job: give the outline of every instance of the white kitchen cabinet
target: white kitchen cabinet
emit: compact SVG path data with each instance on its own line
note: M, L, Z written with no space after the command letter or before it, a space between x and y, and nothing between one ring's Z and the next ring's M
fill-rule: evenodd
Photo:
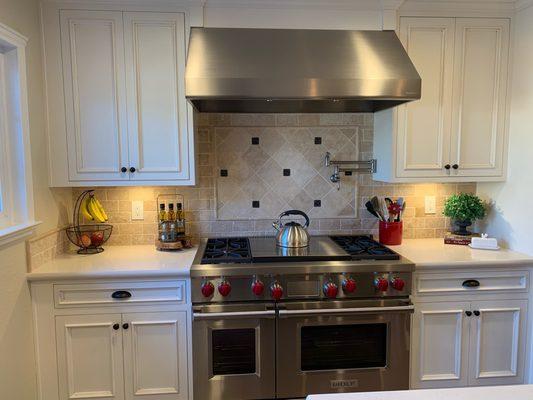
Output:
M189 175L189 138L187 133L187 107L184 84L185 64L185 29L184 14L174 13L152 13L130 12L124 14L128 117L129 143L129 165L136 167L136 172L130 176L134 180L187 180Z
M412 349L413 353L412 362L412 381L415 387L429 388L434 387L467 386L468 382L468 368L469 322L465 312L471 307L468 302L453 302L421 304L416 310L413 318Z
M509 32L509 19L499 18L447 18L401 17L399 36L422 79L422 99L391 109L375 113L374 154L378 161L374 179L392 182L418 182L424 181L447 182L504 180L507 142L507 89L510 37Z
M413 292L415 311L412 322L411 361L411 388L435 388L490 385L523 384L527 354L526 347L528 329L529 270L525 269L497 268L484 269L464 268L460 270L433 270L429 272L415 272Z
M59 9L55 15L53 3L44 6L45 58L47 79L50 84L47 90L49 117L50 185L55 186L190 185L195 183L194 150L191 106L187 104L185 97L186 25L184 12L140 12L69 10ZM61 91L52 86L53 82L64 87Z
M121 173L121 167L128 165L128 135L126 118L123 31L122 13L116 12L62 10L60 14L64 81L67 150L69 179L73 181L108 180L127 180L129 175Z
M423 18L406 18L401 20L400 37L420 75L422 80L422 96L420 100L398 108L397 113L398 122L397 171L403 177L438 177L444 174L443 166L450 163L449 155L450 149L452 98L453 66L454 34L454 19L448 18L427 19Z
M167 279L161 280L146 278L125 280L67 280L30 282L35 326L35 343L39 386L38 400L63 400L97 398L116 400L192 400L192 363L190 351L192 319L188 291L188 279ZM128 291L132 297L116 298L111 295L117 291Z
M57 316L56 321L56 332L59 386L59 399L64 400L76 398L102 398L120 400L124 398L123 367L122 332L113 328L120 324L121 314L103 314L101 315L91 315Z
M469 372L469 385L483 385L516 384L523 383L523 359L525 351L527 300L511 300L509 301L484 301L472 302L471 306L472 310L480 314L471 321L469 361L470 365Z
M509 52L509 19L492 19L460 18L456 20L454 68L454 92L452 120L452 131L451 164L459 168L451 170L451 175L460 177L503 176L506 144L506 113Z
M187 361L186 312L162 312L160 313L132 313L123 315L123 326L129 327L123 331L124 336L125 396L127 400L141 399L172 400L184 400L188 399L187 386Z
M154 400L188 400L187 365L187 312L158 312L90 315L56 316L56 334L60 399L100 397L119 400L123 399L130 400L148 398Z

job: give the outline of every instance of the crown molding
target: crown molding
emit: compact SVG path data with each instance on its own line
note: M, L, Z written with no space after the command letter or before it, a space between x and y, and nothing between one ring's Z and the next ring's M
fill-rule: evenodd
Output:
M515 9L516 0L436 0L406 0L402 8L416 9L418 10L431 9L436 10L450 9L466 11L486 10L497 11L510 11Z
M255 9L318 9L341 10L355 10L378 11L386 9L398 9L405 0L314 0L205 0L205 8L239 8L243 7Z

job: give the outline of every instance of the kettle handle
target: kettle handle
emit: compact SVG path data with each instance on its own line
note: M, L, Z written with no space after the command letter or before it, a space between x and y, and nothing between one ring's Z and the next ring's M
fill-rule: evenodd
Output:
M309 226L310 222L310 220L307 214L302 211L298 210L287 210L280 214L279 219L280 221L282 217L290 215L299 215L305 218L306 221L304 226L303 227L303 228L307 228Z

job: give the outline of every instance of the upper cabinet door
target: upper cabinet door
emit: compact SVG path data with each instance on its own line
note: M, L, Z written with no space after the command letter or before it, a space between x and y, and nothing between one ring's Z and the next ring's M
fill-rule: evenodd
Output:
M177 181L190 179L191 170L189 164L193 160L192 147L192 140L188 133L188 118L184 84L185 62L186 58L185 45L185 28L184 15L180 13L154 13L133 12L124 14L128 117L131 167L135 167L135 172L131 175L131 179L144 181L153 180Z
M469 177L503 176L504 150L506 139L506 105L509 51L509 19L458 18L456 24L456 33L454 85L454 107L452 129L452 163L458 169L452 169L452 175Z
M406 18L401 18L400 29L400 38L422 79L422 95L420 100L412 102L398 108L397 167L397 177L437 177L446 176L448 172L444 167L449 161L450 132L451 128L453 56L455 22L453 18Z
M70 181L112 181L129 179L128 175L121 173L121 168L128 165L128 150L125 99L123 32L122 12L62 10L60 14L61 34L66 120L67 150Z

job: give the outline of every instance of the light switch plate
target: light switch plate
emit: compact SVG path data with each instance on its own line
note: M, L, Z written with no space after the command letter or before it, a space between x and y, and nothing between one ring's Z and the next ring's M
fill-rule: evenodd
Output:
M425 214L435 214L436 212L436 197L434 196L425 196Z
M132 201L132 220L143 220L144 218L143 201L138 200L136 201Z

